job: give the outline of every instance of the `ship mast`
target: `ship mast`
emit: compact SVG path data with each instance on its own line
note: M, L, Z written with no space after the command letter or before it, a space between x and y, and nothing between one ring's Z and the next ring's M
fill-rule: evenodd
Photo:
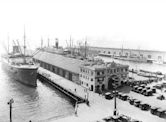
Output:
M24 49L24 64L26 62L25 57L25 51L26 48L25 44L26 46L26 42L25 29L25 25L24 27L24 47L23 45Z
M8 35L8 55L9 53L9 33Z
M85 39L85 60L87 56L87 36Z

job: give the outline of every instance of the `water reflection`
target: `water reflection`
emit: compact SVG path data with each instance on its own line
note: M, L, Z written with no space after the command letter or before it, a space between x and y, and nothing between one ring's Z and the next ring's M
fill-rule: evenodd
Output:
M31 119L33 122L40 121L45 121L61 117L70 115L74 113L74 108L71 100L66 96L48 84L37 81L37 83L38 87L34 88L26 86L21 83L16 81L8 74L2 70L1 71L1 66L0 68L0 94L1 92L0 99L0 122L5 122L9 121L9 105L7 105L7 102L12 98L14 99L13 108L13 121L18 122L27 122Z

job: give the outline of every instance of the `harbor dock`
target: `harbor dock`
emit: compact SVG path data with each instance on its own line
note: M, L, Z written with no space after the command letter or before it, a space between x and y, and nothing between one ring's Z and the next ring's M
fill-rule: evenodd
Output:
M45 69L40 67L38 70L38 78L42 80L43 82L47 82L53 86L57 89L59 90L71 98L79 103L82 103L87 101L87 90L79 85L68 80Z

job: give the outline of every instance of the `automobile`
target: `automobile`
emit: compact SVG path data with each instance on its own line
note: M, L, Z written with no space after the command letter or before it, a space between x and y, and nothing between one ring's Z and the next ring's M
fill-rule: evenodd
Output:
M132 119L128 122L143 122L135 119Z
M158 115L156 116L162 117L166 117L166 110L161 108L158 109L156 114Z
M141 102L139 106L141 109L142 110L149 110L151 106L149 104Z
M137 93L141 93L141 92L143 88L141 87L139 87L136 91Z
M123 94L124 93L118 92L117 96L120 100L121 98L121 97Z
M159 107L153 106L153 108L152 106L150 110L151 114L156 115L157 114L157 110L161 108Z
M157 98L157 99L162 100L166 99L165 98L164 95L159 95Z
M151 89L153 93L156 93L156 90L157 89L153 88Z
M120 98L121 100L126 101L127 100L129 96L125 94L122 94Z
M150 89L150 87L145 87L146 89Z
M112 120L112 118L113 117L109 116L101 120L105 120L103 121L108 122Z
M119 120L122 122L129 122L130 121L130 117L129 117L125 115L120 115L118 119Z
M141 84L140 87L145 88L147 86L145 84Z
M146 96L152 96L152 94L153 94L151 89L147 90L144 94Z
M143 89L142 90L140 93L143 94L148 90L145 88Z
M135 100L138 100L134 98L130 98L129 102L132 106L133 105Z
M140 86L134 86L132 89L132 91L138 90L136 89Z
M162 72L158 71L155 73L158 75L162 75Z
M121 122L123 121L119 120L119 116L112 116L102 119L105 120L107 122Z
M109 92L105 93L105 99L109 99L107 100L113 99L113 95Z
M134 106L139 107L139 106L141 102L140 100L135 100L134 102Z

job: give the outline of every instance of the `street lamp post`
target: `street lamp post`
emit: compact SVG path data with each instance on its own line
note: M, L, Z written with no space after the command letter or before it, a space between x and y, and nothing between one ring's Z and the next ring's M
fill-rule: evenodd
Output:
M114 108L113 115L116 116L117 114L117 104L116 99L117 91L115 89L114 94Z
M12 122L12 103L14 103L14 100L13 99L9 99L11 100L7 103L10 107L10 122Z
M84 90L86 90L86 102L89 107L89 95L88 88Z

